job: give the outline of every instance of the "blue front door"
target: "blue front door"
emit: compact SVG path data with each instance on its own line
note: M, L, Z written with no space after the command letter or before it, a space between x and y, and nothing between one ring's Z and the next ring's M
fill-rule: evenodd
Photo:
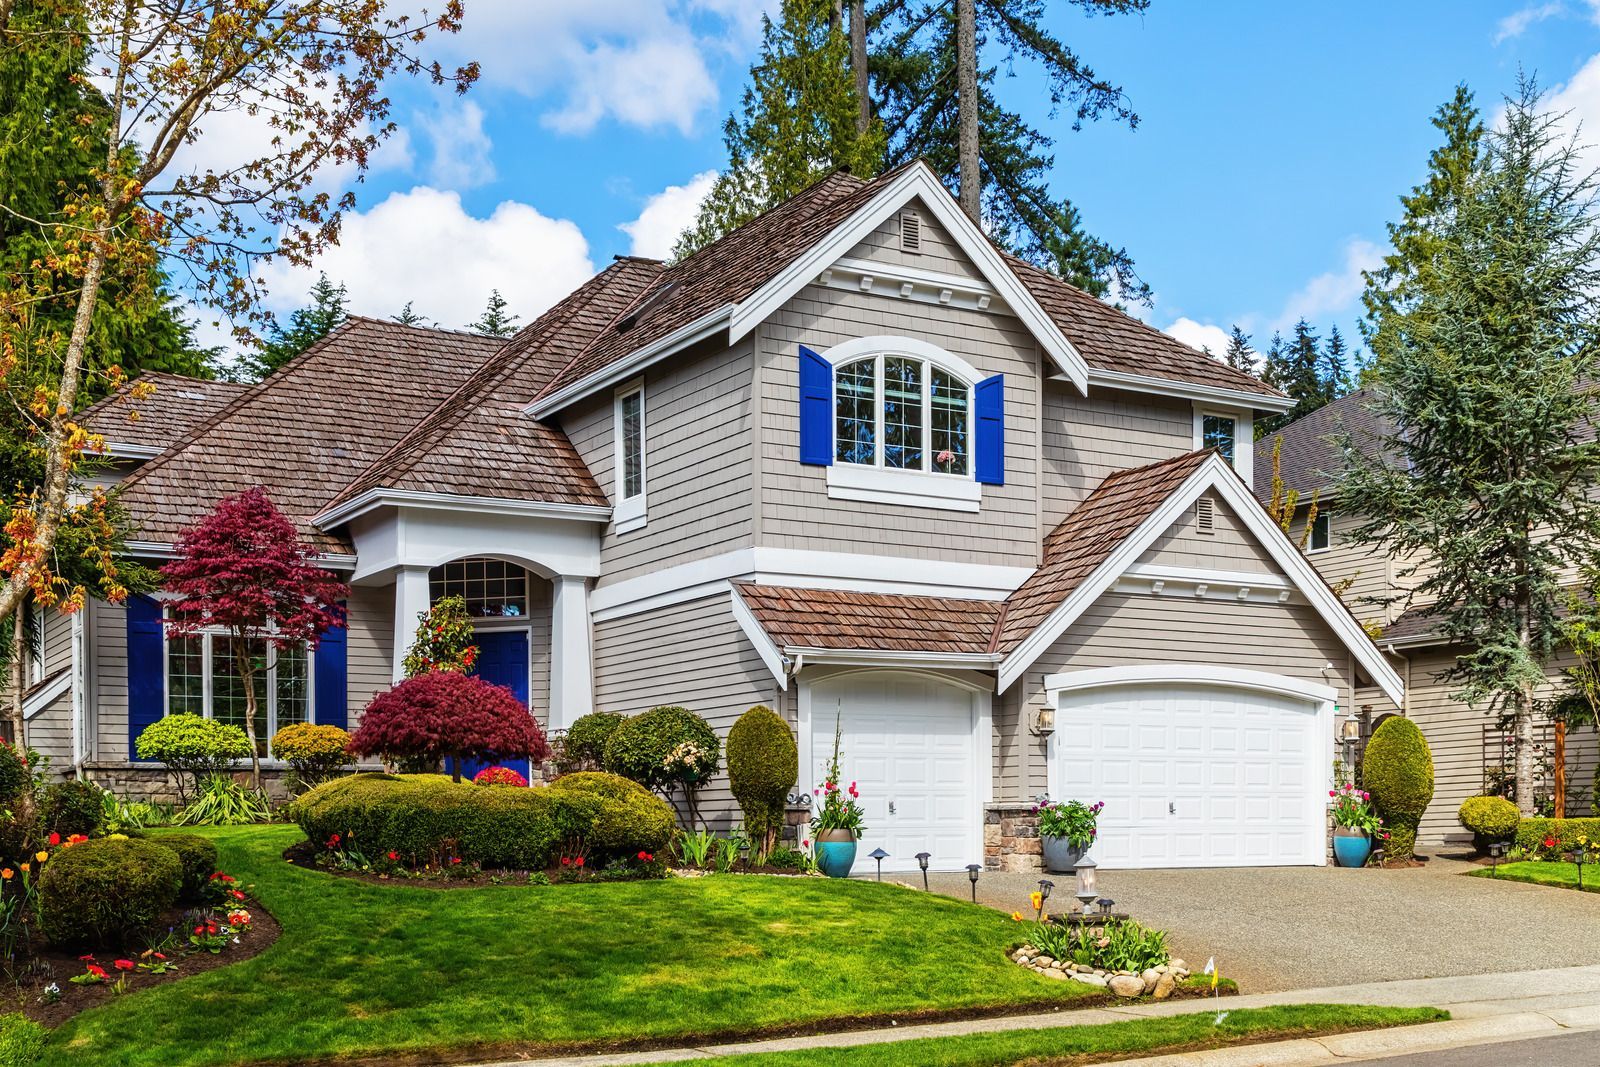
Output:
M524 705L528 705L530 692L529 661L529 636L525 630L487 630L477 632L475 639L480 653L472 673L485 681L506 687ZM525 758L487 762L463 761L463 777L470 777L487 766L497 765L509 767L526 777L530 776L529 761Z

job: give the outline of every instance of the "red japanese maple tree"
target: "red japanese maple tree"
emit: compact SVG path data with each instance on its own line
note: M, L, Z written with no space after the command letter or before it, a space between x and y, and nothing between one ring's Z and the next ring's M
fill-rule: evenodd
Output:
M314 649L325 632L346 623L341 603L349 588L328 571L316 565L311 550L299 542L295 528L259 486L220 500L213 512L177 540L176 558L161 569L165 588L177 598L168 604L166 628L171 637L193 636L207 630L224 630L246 698L245 732L251 743L253 783L260 787L259 747L255 727L258 704L254 681L258 673L268 668L268 659L252 656L251 645L265 645L269 655L307 643Z
M437 670L411 677L373 699L364 711L360 725L350 741L350 750L356 755L413 761L437 768L444 759L453 756L453 779L460 782L462 759L487 760L527 757L538 763L551 753L545 735L527 707L507 689L458 672Z

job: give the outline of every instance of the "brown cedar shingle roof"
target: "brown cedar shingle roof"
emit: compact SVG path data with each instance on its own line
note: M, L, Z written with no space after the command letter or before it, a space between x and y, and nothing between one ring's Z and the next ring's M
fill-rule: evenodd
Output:
M179 440L251 387L245 384L201 379L161 372L146 372L122 385L112 394L84 410L80 417L80 425L91 432L103 435L108 446L125 445L163 450ZM130 394L135 388L147 384L154 387L154 392L140 400L131 399Z
M451 331L404 326L375 319L354 317L281 369L262 386L242 394L124 482L121 497L138 529L137 539L170 542L210 511L220 497L262 485L310 544L327 551L349 552L349 543L310 525L321 507L505 343L501 339Z
M778 646L843 650L864 649L940 653L985 653L1001 609L998 602L938 597L864 593L833 590L790 588L737 583L738 593L763 628Z
M1371 389L1360 389L1304 416L1256 442L1253 468L1254 492L1259 500L1270 500L1272 487L1272 455L1275 441L1283 441L1279 453L1279 470L1286 489L1296 490L1303 495L1319 490L1326 492L1332 485L1342 465L1342 458L1333 440L1337 434L1348 433L1363 447L1379 448L1383 438L1392 434L1389 423L1369 408L1375 397Z

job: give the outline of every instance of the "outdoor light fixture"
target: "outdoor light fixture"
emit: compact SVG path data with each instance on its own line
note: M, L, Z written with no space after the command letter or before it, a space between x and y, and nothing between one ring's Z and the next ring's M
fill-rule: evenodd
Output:
M1505 851L1506 845L1502 842L1494 842L1489 845L1488 849L1491 860L1491 877L1497 877L1497 866Z
M1360 739L1360 721L1356 714L1352 714L1341 723L1341 737L1344 742L1352 744Z
M1045 908L1045 904L1049 897L1054 884L1050 879L1041 879L1039 882L1040 905L1036 917L1042 918Z
M1107 898L1101 898L1096 902L1099 906L1102 917L1110 918L1111 909L1114 905L1114 900Z
M889 857L889 853L880 847L875 849L868 856L877 862L877 880L881 882L881 866L884 859Z
M981 868L979 864L968 864L966 868L971 885L972 901L976 904L976 888Z
M928 873L931 854L925 851L916 854L916 858L923 877L925 891L929 889L928 880Z
M1035 714L1034 721L1034 734L1041 736L1045 736L1054 732L1055 726L1055 710L1049 707L1039 708Z
M1085 857L1078 862L1075 870L1077 882L1075 895L1083 905L1083 909L1087 914L1091 904L1099 894L1096 882L1096 864L1092 859Z

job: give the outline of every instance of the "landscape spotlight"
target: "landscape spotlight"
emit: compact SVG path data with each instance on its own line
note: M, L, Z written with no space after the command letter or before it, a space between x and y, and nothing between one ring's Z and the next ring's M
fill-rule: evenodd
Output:
M925 851L916 854L916 858L923 877L925 891L929 889L928 880L928 873L931 854Z
M971 885L972 901L976 904L976 888L981 868L979 864L968 864L966 868L968 872Z
M1039 882L1040 904L1036 918L1041 918L1044 912L1045 904L1049 897L1054 884L1050 879L1041 879Z
M881 882L881 866L884 859L889 857L889 854L880 847L873 850L868 856L877 862L877 880Z

